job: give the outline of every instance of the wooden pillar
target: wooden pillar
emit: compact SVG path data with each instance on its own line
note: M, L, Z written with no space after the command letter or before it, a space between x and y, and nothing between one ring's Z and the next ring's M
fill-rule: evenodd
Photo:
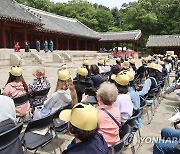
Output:
M124 44L122 42L122 53L124 50Z
M138 41L136 44L136 52L138 52Z
M5 23L2 23L1 26L1 30L2 42L2 46L3 48L7 48L6 38L5 27Z
M87 40L85 40L85 50L89 50L87 48Z
M132 43L133 51L135 51L135 43L134 42Z
M28 41L27 38L27 26L25 26L24 31L24 43Z
M41 44L41 49L44 49L44 40L45 42L44 38L44 34L42 34L40 42Z
M116 42L116 49L117 47L116 52L118 52L118 50L119 42Z
M126 51L128 48L128 43L126 43Z
M55 41L55 50L59 50L59 38L60 37L56 36Z
M76 43L76 50L79 50L79 40L77 38Z
M70 47L69 44L70 46L69 38L67 38L67 50L71 49L70 48Z

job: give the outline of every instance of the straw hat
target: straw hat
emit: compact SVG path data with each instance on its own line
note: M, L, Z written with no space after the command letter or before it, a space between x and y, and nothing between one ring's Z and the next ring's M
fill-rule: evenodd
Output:
M131 59L130 58L129 63L134 64L135 64L135 59Z
M12 75L14 76L18 76L17 77L22 75L22 71L21 67L17 66L12 66L10 71L8 72Z
M70 74L68 70L66 69L64 70L62 70L58 71L58 78L59 80L63 80L64 81L69 79L70 78Z
M82 130L89 131L93 130L97 128L98 118L98 110L93 106L89 104L89 105L84 104L80 103L78 103L72 108L74 109L68 109L64 110L60 113L59 118L64 121L68 121L74 126Z
M88 74L88 70L86 68L82 67L78 67L77 70L77 74L81 75L82 76L87 76Z
M122 67L126 69L128 69L130 65L128 61L124 61L122 64Z
M45 77L45 68L43 67L39 68L37 68L33 74L35 77L39 79Z
M150 63L147 67L147 68L154 69L158 70L157 64L153 63Z

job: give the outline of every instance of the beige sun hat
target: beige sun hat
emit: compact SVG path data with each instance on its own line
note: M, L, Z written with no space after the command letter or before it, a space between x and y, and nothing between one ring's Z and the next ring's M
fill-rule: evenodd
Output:
M124 61L122 64L122 67L126 69L127 69L131 66L130 65L128 61Z

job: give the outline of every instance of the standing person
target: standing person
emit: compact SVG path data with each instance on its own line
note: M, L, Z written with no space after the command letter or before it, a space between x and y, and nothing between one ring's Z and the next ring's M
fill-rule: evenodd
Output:
M40 47L41 44L37 39L36 44L36 49L39 53L40 51L41 45Z
M53 51L54 44L52 40L50 40L49 45L49 49L52 53Z
M14 51L16 52L20 52L20 47L19 42L16 42L15 46L14 47Z
M22 69L18 66L15 66L11 67L11 69L9 73L9 78L7 82L3 91L3 95L9 96L11 98L15 98L23 95L27 93L28 93L28 87L22 75ZM28 113L30 112L30 105L28 100L26 103L16 107L16 116L24 116Z
M46 54L49 50L48 47L48 43L45 39L44 46L44 51Z
M45 72L45 68L43 67L39 67L41 68L36 69L34 73L33 74L33 75L35 78L32 83L29 84L29 92L33 92L32 93L37 91L45 89L50 88L50 84L48 80L46 79ZM36 105L37 106L43 105L43 103L46 99L47 101L47 96L42 96L44 97L40 97L32 99L30 101L31 104L33 109L35 109Z
M30 52L30 46L28 41L26 41L25 44L25 52Z

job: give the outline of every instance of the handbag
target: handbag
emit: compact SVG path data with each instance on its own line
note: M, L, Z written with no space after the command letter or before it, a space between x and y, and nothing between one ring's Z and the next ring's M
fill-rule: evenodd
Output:
M119 122L106 110L107 109L101 108L101 110L108 114L114 122L118 125L119 129L119 135L120 137L121 127L121 126Z

